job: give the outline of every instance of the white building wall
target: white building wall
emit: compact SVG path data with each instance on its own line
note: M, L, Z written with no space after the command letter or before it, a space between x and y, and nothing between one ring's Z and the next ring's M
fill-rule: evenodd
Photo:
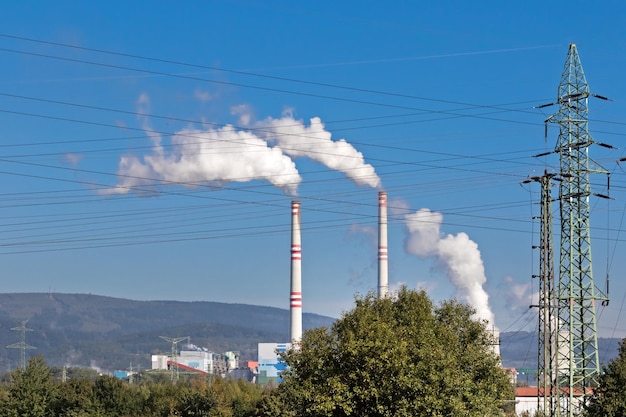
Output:
M538 401L537 397L516 397L515 399L516 403L515 408L516 413L518 416L525 412L532 416L537 412L538 406Z
M214 365L212 352L204 351L181 351L176 359L180 364L209 373L213 373ZM172 360L168 355L152 355L152 370L167 370L167 361Z
M265 372L265 375L269 378L279 378L281 372L285 369L285 365L281 358L278 356L277 352L283 352L287 350L291 347L291 343L258 343L258 373Z
M196 369L209 373L213 373L213 353L206 351L181 351L178 356L177 361L182 364L190 367Z
M153 355L151 356L152 368L150 369L157 370L166 370L167 368L167 362L170 358L166 355Z

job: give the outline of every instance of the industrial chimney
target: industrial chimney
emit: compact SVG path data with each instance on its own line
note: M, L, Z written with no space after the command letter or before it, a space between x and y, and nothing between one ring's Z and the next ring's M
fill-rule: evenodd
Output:
M292 201L292 231L291 254L291 281L290 304L290 339L292 343L299 343L302 336L302 307L301 272L301 244L300 221L300 201Z
M379 298L383 298L387 296L388 290L388 259L387 226L387 193L381 190L378 195L379 221L379 231L378 238L379 242L378 251L378 292Z

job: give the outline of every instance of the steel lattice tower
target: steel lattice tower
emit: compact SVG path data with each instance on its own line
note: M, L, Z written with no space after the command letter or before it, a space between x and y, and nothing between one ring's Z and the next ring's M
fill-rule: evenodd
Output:
M28 344L27 344L25 340L27 331L34 331L31 329L26 327L26 325L29 320L20 320L20 325L11 329L11 330L20 332L20 341L5 347L15 349L20 349L20 368L25 371L26 367L26 350L35 349L37 348Z
M178 356L178 351L177 347L178 343L189 338L187 337L181 337L175 338L163 336L158 336L162 339L166 341L171 343L171 349L170 356L171 360L170 369L170 379L174 382L179 379Z
M556 378L558 374L556 342L557 305L555 283L552 228L553 224L551 186L555 174L548 174L546 170L541 177L532 177L522 183L528 183L533 181L541 183L540 245L534 247L540 249L540 268L539 275L532 275L539 278L539 295L538 304L532 307L539 307L538 346L538 370L537 374L538 398L538 408L547 416L559 416L560 393L557 387Z
M545 121L559 125L559 135L555 150L560 160L560 179L559 192L561 233L559 257L559 272L556 294L558 306L558 322L555 330L558 374L556 380L561 399L561 415L574 416L580 411L588 388L596 385L600 371L598 353L595 304L596 300L608 300L607 296L597 289L593 281L590 229L589 220L590 214L589 199L592 193L589 178L590 173L609 173L589 158L588 149L594 142L588 131L588 99L591 95L576 47L571 43L567 56L558 91L559 110Z

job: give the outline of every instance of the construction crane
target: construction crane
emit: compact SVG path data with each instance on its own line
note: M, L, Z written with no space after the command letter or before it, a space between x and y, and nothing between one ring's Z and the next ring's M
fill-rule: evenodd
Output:
M560 235L558 280L553 290L557 318L549 336L554 340L556 357L554 377L557 402L554 415L561 417L579 415L592 387L596 387L600 373L595 307L597 301L608 304L608 291L603 292L595 285L592 272L589 199L592 195L589 174L610 174L606 170L589 158L588 148L595 143L588 131L588 100L591 96L606 100L603 96L591 94L575 44L570 44L558 91L558 102L540 106L559 105L559 110L544 121L559 125L559 134L554 153L559 154L559 195ZM594 194L600 197L608 196Z

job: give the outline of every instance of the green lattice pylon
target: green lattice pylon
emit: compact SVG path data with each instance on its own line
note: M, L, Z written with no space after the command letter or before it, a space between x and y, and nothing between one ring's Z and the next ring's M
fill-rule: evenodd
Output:
M559 192L561 233L559 255L559 274L556 289L556 300L558 304L558 321L555 331L558 375L557 383L561 398L561 415L573 416L578 414L591 387L596 386L600 370L598 351L595 304L608 298L596 286L593 279L591 243L589 217L590 213L589 199L591 195L589 175L593 173L609 173L588 157L588 149L594 142L588 131L588 100L590 92L575 44L571 44L569 50L558 91L559 110L545 121L559 125L559 135L555 150L560 159Z

